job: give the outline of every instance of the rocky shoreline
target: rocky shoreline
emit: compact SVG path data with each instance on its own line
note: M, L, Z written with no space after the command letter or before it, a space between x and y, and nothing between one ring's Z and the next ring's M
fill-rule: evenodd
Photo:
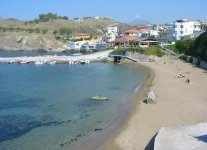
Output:
M108 50L106 51L97 52L95 53L86 55L72 56L60 56L54 55L36 56L32 56L26 57L28 56L14 57L0 57L0 63L10 63L10 62L14 63L23 62L21 61L28 62L33 62L31 63L38 62L50 62L52 61L63 62L76 61L87 60L94 61L103 60L107 59L109 54L112 50Z

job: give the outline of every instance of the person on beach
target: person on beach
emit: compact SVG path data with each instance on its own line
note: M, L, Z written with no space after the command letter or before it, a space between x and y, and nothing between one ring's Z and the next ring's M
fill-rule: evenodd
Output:
M182 78L185 77L185 76L179 73L178 72L175 76L178 78Z
M186 79L186 82L187 84L191 82L190 81L189 79Z

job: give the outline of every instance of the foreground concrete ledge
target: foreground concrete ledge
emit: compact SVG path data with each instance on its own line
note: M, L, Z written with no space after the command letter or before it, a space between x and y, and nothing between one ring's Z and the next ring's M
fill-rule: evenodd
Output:
M175 128L165 127L161 128L158 133L155 139L154 148L154 150L207 150L207 123L200 123L200 124L189 126L173 127Z

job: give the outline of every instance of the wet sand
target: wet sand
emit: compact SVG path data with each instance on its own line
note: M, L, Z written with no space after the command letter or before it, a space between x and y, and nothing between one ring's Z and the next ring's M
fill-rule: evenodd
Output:
M99 149L103 150L107 150L111 149L116 150L138 150L149 149L153 147L153 138L161 127L172 127L186 125L191 125L204 122L207 122L207 91L206 93L207 85L207 71L193 66L192 64L186 63L179 60L170 60L166 64L158 62L153 62L141 63L145 66L153 70L154 74L154 78L151 84L145 85L146 87L142 94L136 97L134 104L135 109L132 115L127 122L124 127L114 134L106 143L102 145ZM153 90L157 98L157 104L146 104L142 102L147 96L147 92ZM180 78L176 77L176 74L181 74L185 77ZM190 83L186 83L186 79L190 79Z

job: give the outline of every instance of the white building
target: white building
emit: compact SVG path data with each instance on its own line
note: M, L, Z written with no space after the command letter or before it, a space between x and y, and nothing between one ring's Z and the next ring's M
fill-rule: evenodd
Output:
M199 21L187 20L188 19L183 19L181 20L176 20L174 23L174 32L173 36L174 36L176 40L179 40L183 38L192 38L194 37L202 31L201 29L201 25Z
M83 42L69 42L68 44L68 48L71 50L80 50L81 46L86 42L81 41Z
M167 44L171 44L175 39L173 35L174 31L174 28L172 24L167 24L159 26L158 30L159 32L158 40L162 43Z
M109 27L108 26L106 35L107 39L107 42L112 42L116 40L116 36L119 34L117 34L118 30L118 27L116 26L112 27Z
M113 26L115 27L108 27L107 30L107 34L117 34L118 30L117 26Z

